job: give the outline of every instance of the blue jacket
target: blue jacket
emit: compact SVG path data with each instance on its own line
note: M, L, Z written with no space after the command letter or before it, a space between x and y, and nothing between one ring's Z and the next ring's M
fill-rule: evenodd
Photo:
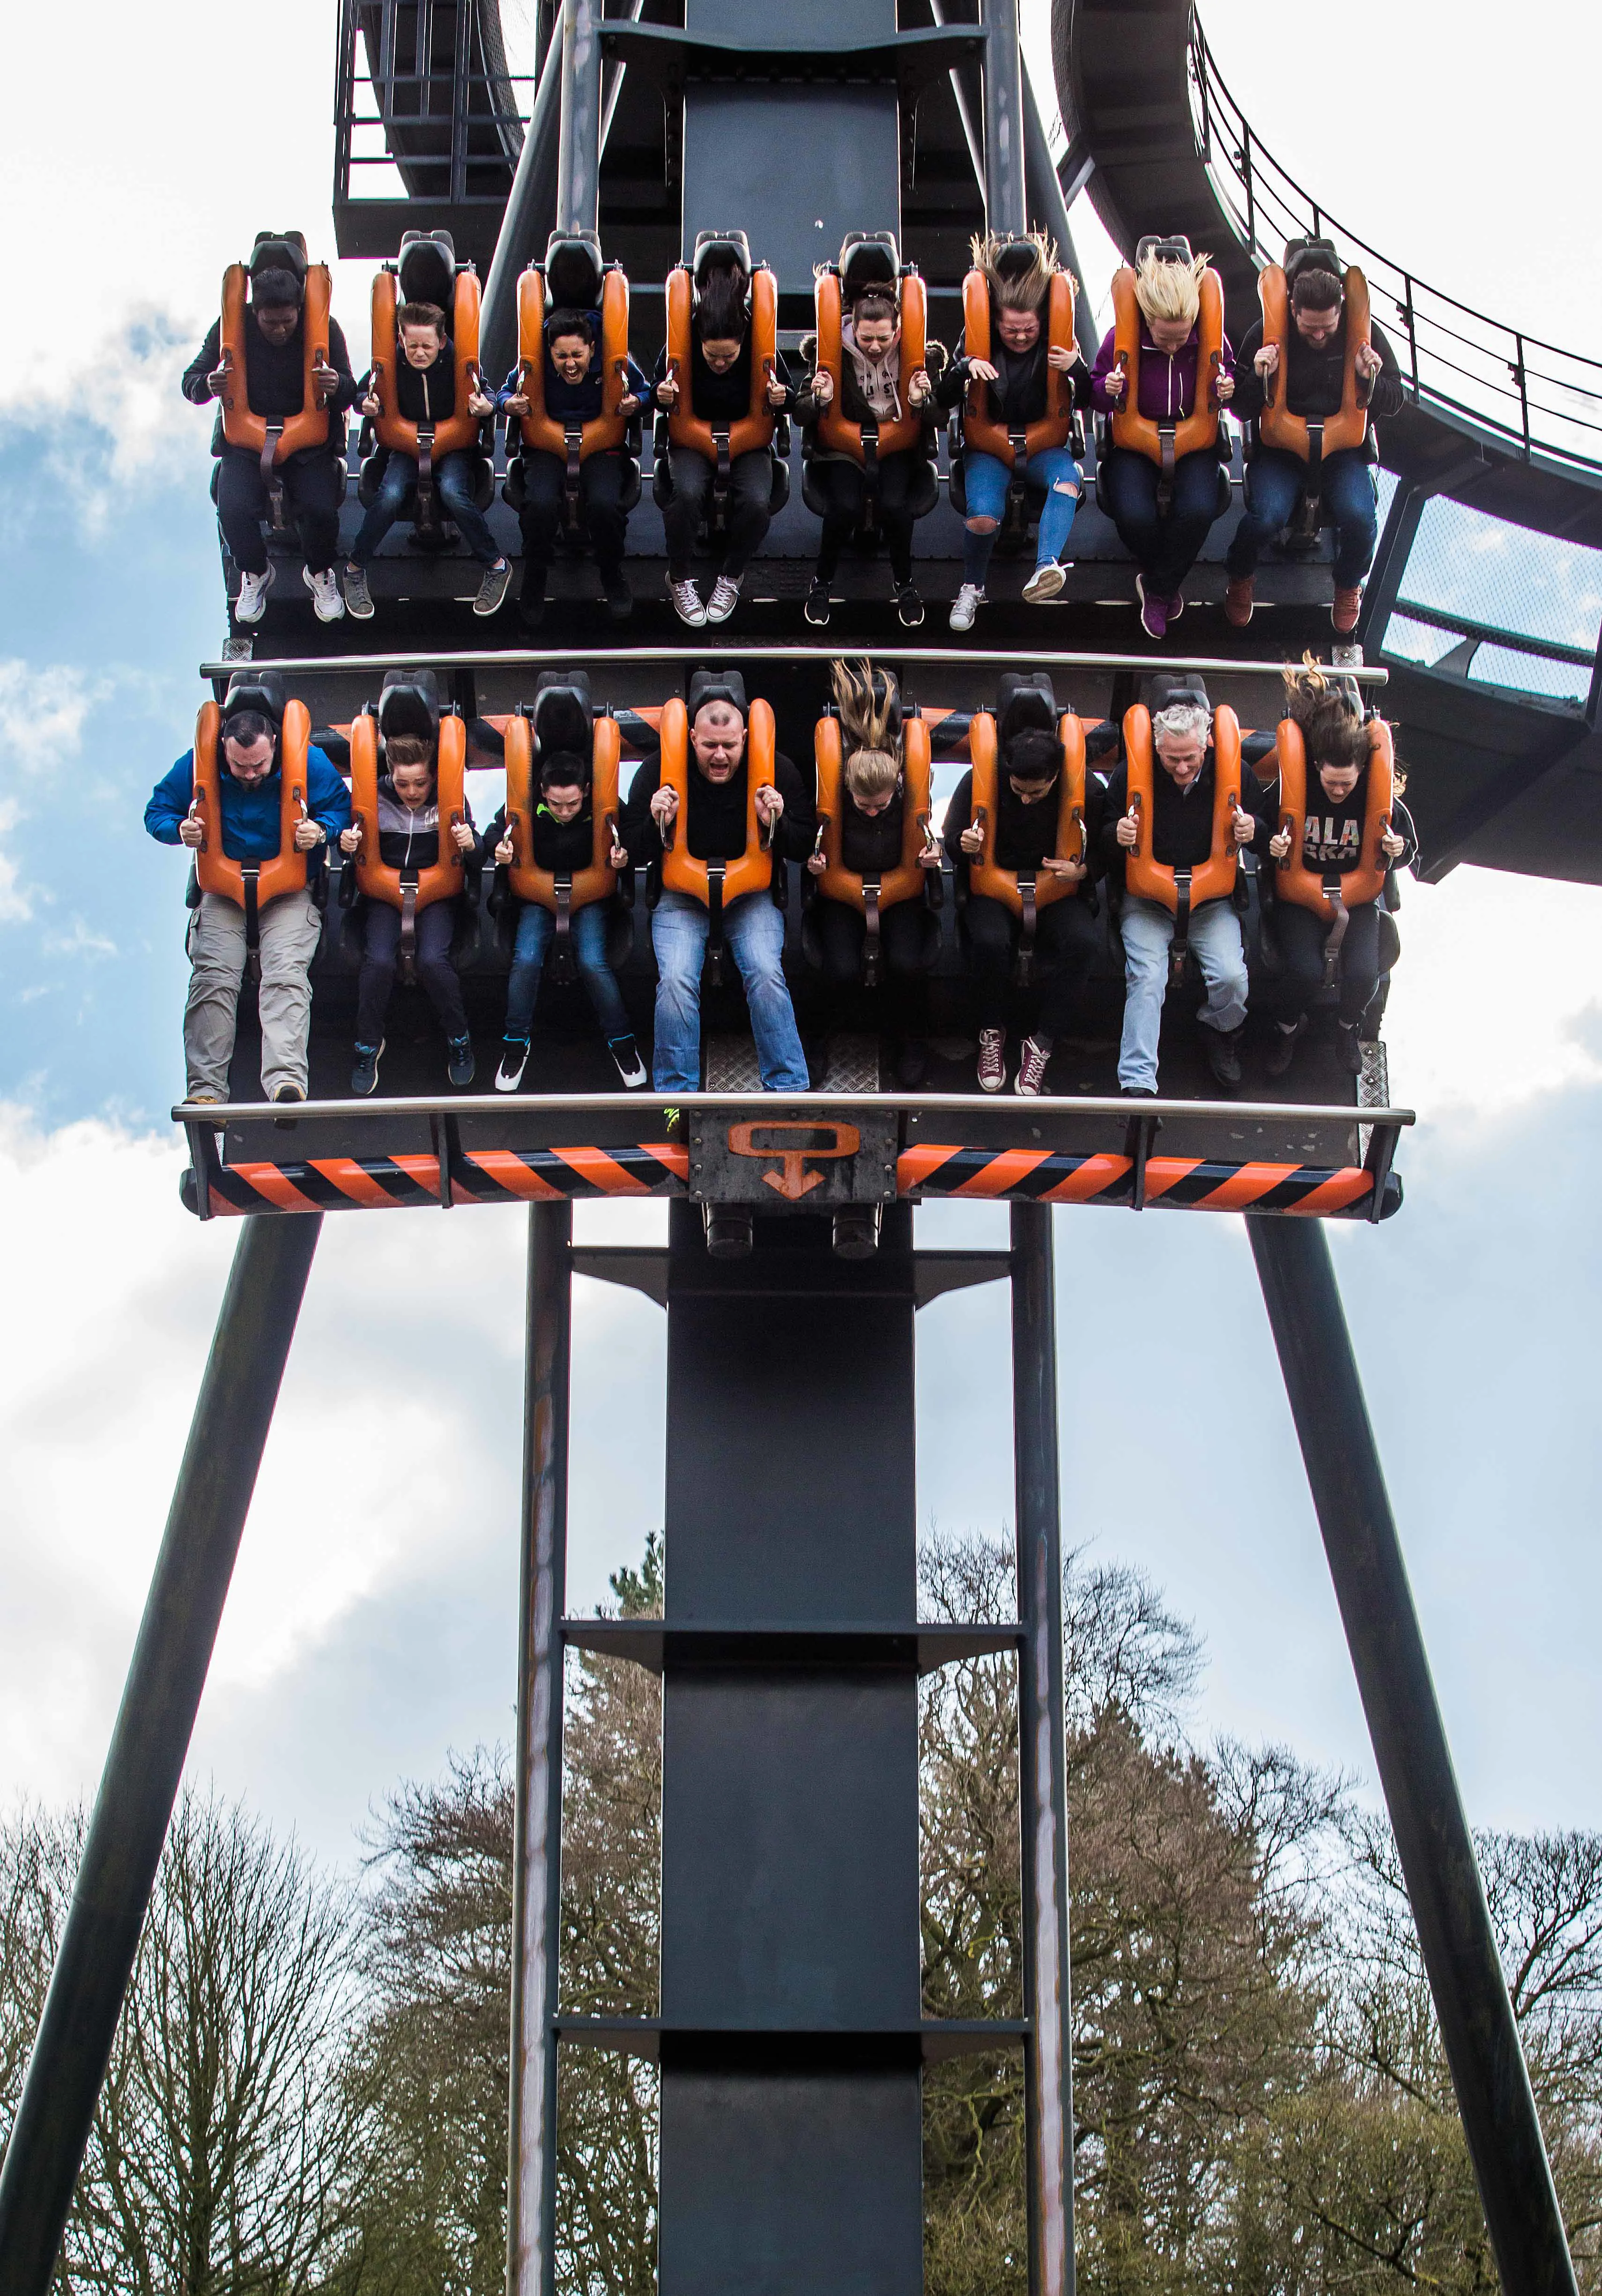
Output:
M557 374L547 352L544 358L544 390L546 413L559 424L571 415L580 421L596 419L602 414L605 366L598 347L589 370L578 385L569 385ZM649 406L651 383L633 357L628 358L625 390L641 400L643 414ZM520 394L522 378L521 363L513 368L500 391L496 394L497 408L504 412L508 399Z
M277 856L280 846L281 774L275 769L259 786L247 790L235 781L224 762L220 771L223 853L230 860L260 862ZM193 791L193 750L181 757L154 789L144 812L144 828L157 841L179 846L179 824L190 810ZM322 750L312 746L308 750L307 802L309 814L323 828L331 843L351 821L350 796L345 783Z

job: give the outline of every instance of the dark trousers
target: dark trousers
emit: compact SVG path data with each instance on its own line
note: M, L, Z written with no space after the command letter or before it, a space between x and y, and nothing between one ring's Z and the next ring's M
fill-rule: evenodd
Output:
M596 564L604 576L620 571L624 552L628 513L620 507L627 473L626 458L619 452L596 453L580 464L579 501ZM563 459L546 451L524 449L522 459L524 500L518 512L528 571L547 568L563 520L567 471Z
M923 900L909 900L883 910L880 918L881 969L879 995L887 1031L896 1037L921 1034L926 1021L928 975L924 957L926 909ZM860 982L867 922L865 915L850 906L826 898L817 900L811 912L817 933L824 976L835 1005L842 1004Z
M435 461L431 467L440 510L456 527L474 560L486 567L498 563L501 554L483 512L476 505L477 455L461 449ZM418 465L415 457L391 449L374 500L368 506L349 553L352 564L365 565L404 510L407 496L417 481Z
M1066 1032L1095 960L1100 937L1082 891L1039 912L1034 946L1034 985L1025 996L1033 1016L1026 1021L1028 1033L1054 1038ZM1006 1024L1013 965L1023 923L1004 903L984 896L971 896L965 908L970 967L975 988L980 1028L1004 1029Z
M1272 997L1275 1017L1288 1023L1301 1018L1322 983L1328 928L1315 912L1281 900L1273 906L1273 931L1284 966ZM1339 1017L1345 1022L1358 1022L1374 996L1379 979L1378 930L1380 914L1376 901L1352 906L1340 957Z
M1343 449L1324 457L1319 467L1319 486L1322 516L1335 528L1335 583L1339 588L1360 586L1372 562L1377 537L1377 505L1373 466L1360 449ZM1294 516L1307 473L1307 465L1287 450L1261 447L1248 463L1245 482L1246 512L1236 529L1227 558L1227 570L1231 578L1241 578L1253 572L1261 546L1284 529Z
M866 472L851 460L831 458L815 460L811 465L811 480L826 499L817 569L818 579L826 582L834 574L842 551L862 521L867 490ZM878 521L883 531L892 578L899 586L911 581L914 521L908 506L920 457L910 450L887 455L878 463Z
M1171 504L1166 517L1158 512L1158 489L1162 474L1158 463L1130 449L1112 448L1098 463L1097 470L1097 496L1112 518L1127 549L1138 564L1151 592L1165 599L1178 595L1219 512L1220 464L1215 454L1206 449L1178 457L1173 469Z
M381 1042L399 950L401 919L399 911L382 902L369 901L366 906L363 958L358 978L356 1042L374 1047ZM415 919L416 971L448 1039L469 1034L460 980L449 955L455 927L455 904L448 898L418 912Z
M732 578L740 578L765 537L770 522L774 456L766 448L735 456L730 464L727 512L727 540L722 571ZM675 446L668 453L672 491L662 510L671 580L688 580L699 529L711 510L715 476L714 464L693 449Z
M293 523L307 568L315 574L331 570L337 553L339 512L343 495L343 474L340 464L325 448L290 457L279 468L287 513ZM259 457L252 450L226 447L218 460L217 501L219 521L229 553L242 573L263 574L269 561L261 526L268 514L267 493L261 478Z

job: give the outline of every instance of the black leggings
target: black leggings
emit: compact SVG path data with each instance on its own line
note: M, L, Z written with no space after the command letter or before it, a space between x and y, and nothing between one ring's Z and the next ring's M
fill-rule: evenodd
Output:
M810 478L826 502L817 569L818 579L826 582L835 573L842 550L861 523L867 490L866 474L852 460L830 458L812 462ZM919 459L913 451L901 451L884 456L878 464L878 520L883 532L892 578L899 586L911 582L914 521L908 505Z
M1095 961L1099 939L1097 923L1081 892L1065 898L1037 913L1034 985L1026 998L1034 1010L1027 1032L1055 1039L1066 1032ZM1014 957L1022 931L1022 922L1004 903L985 896L970 896L965 908L970 967L975 985L978 1024L982 1029L1006 1028Z
M922 899L899 903L880 913L882 1011L890 1033L902 1037L922 1033L926 1019L928 974L924 961L926 908ZM811 910L818 936L823 973L835 1007L842 1006L859 985L867 924L865 915L854 907L826 897L817 900Z
M401 923L400 911L382 902L368 901L366 913L363 959L358 980L356 1042L375 1047L382 1038L398 955ZM448 1039L469 1034L460 980L449 955L455 928L456 903L443 899L417 913L415 920L416 970Z
M306 566L313 574L331 570L337 553L339 513L343 496L342 467L325 448L289 457L279 468L287 513L293 521ZM258 455L251 450L225 447L218 466L217 501L219 521L228 550L241 571L259 575L267 571L268 558L261 525L268 512L267 494L261 479Z
M623 558L628 514L620 506L628 470L624 455L608 450L593 455L579 465L579 504L597 567L605 574L616 574ZM525 449L522 457L524 499L518 514L527 566L546 570L562 524L566 484L566 463L554 453Z
M1301 1018L1322 983L1327 926L1315 912L1282 900L1273 907L1273 930L1284 967L1272 998L1276 1017L1288 1023ZM1340 958L1339 1016L1343 1022L1358 1022L1374 996L1379 978L1378 904L1371 901L1351 906Z
M735 456L730 463L727 512L727 542L722 571L733 579L738 579L765 537L771 520L774 457L764 448ZM689 579L699 529L711 511L715 475L714 464L694 449L676 446L668 452L672 491L661 509L668 551L670 578L676 582Z

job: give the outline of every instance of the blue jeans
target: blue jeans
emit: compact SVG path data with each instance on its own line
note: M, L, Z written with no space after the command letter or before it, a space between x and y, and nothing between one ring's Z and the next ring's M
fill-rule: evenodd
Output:
M1158 903L1126 896L1120 918L1125 955L1126 999L1118 1068L1120 1086L1155 1089L1161 1024L1175 919ZM1245 1018L1249 984L1238 917L1228 900L1214 899L1192 911L1187 939L1197 958L1208 994L1199 1017L1204 1024L1224 1034L1235 1030Z
M633 1033L618 983L606 957L608 929L612 912L611 901L599 900L571 913L570 926L572 948L580 978L603 1034L611 1042ZM508 1040L528 1041L543 968L555 936L556 917L537 902L520 903L513 962L509 976L504 1035Z
M1377 540L1377 497L1372 466L1359 449L1344 449L1327 455L1320 464L1320 494L1324 515L1335 526L1336 543L1334 578L1337 588L1360 586L1371 563ZM1226 568L1231 579L1253 574L1262 545L1284 529L1294 515L1308 466L1286 449L1260 448L1246 466L1245 511L1230 544Z
M476 456L466 451L457 451L432 463L432 474L441 509L457 528L475 561L486 566L498 563L502 556L484 515L474 501ZM407 496L417 481L417 460L405 453L391 450L374 498L367 509L349 552L350 563L362 566L371 557L403 511Z
M808 1070L782 966L784 918L766 890L737 898L723 912L723 933L744 986L764 1090L805 1091ZM652 939L659 971L654 1023L653 1085L657 1090L694 1091L699 1087L701 1070L700 984L710 927L709 912L691 897L665 889L652 916Z
M1113 447L1097 463L1097 497L1114 522L1123 544L1140 568L1150 593L1167 600L1178 594L1220 511L1221 464L1213 450L1201 450L1178 457L1174 464L1171 503L1166 517L1158 511L1159 465L1139 452Z
M963 580L982 587L999 524L1004 515L1013 474L998 458L970 448L963 455L966 508L964 543ZM1037 565L1058 562L1069 537L1080 498L1080 473L1072 452L1065 447L1047 449L1023 459L1022 474L1047 490L1039 521ZM989 531L975 531L973 522L977 517L996 521ZM1058 491L1066 485L1072 492Z

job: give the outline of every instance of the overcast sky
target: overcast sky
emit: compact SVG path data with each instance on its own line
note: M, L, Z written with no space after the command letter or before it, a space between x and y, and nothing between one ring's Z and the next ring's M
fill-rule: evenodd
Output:
M183 865L141 832L148 787L189 740L199 661L224 634L206 485L209 422L178 400L175 381L214 308L218 275L264 221L328 242L332 0L279 0L271 132L223 131L260 79L259 18L207 0L168 0L157 43L145 13L93 1L80 11L68 174L58 107L13 107L0 158L0 187L20 244L50 250L28 320L0 340L0 1234L11 1308L0 1331L0 1800L94 1789L235 1231L182 1213L167 1107L181 1085ZM1335 1230L1335 1248L1467 1802L1476 1821L1526 1826L1599 1823L1595 1299L1602 1258L1592 1167L1602 1100L1596 893L1460 871L1437 890L1409 888L1389 1030L1395 1094L1425 1119L1403 1153L1409 1205L1385 1229ZM523 1218L489 1212L328 1220L197 1734L193 1764L343 1857L366 1812L398 1776L437 1772L448 1748L508 1735L513 1696ZM1146 1568L1205 1636L1211 1663L1196 1726L1277 1739L1369 1783L1372 1765L1241 1226L1235 1220L1060 1213L1064 1529L1071 1540ZM1575 19L1542 0L1511 41L1504 12L1460 8L1444 41L1436 12L1348 0L1346 52L1287 53L1283 8L1215 0L1204 10L1226 75L1278 155L1347 222L1464 297L1580 348L1597 348L1596 248L1551 228L1593 204L1587 74L1547 69ZM587 1606L661 1518L663 1318L634 1295L578 1287L571 1601ZM1006 1300L998 1288L937 1306L920 1319L920 1519L1000 1532L1010 1513ZM17 86L51 85L60 23L40 10L18 19ZM345 266L335 291L358 361L365 348L366 271ZM1517 196L1485 153L1520 153ZM964 1234L992 1234L1005 1215L974 1212ZM1080 250L1099 294L1095 234Z

